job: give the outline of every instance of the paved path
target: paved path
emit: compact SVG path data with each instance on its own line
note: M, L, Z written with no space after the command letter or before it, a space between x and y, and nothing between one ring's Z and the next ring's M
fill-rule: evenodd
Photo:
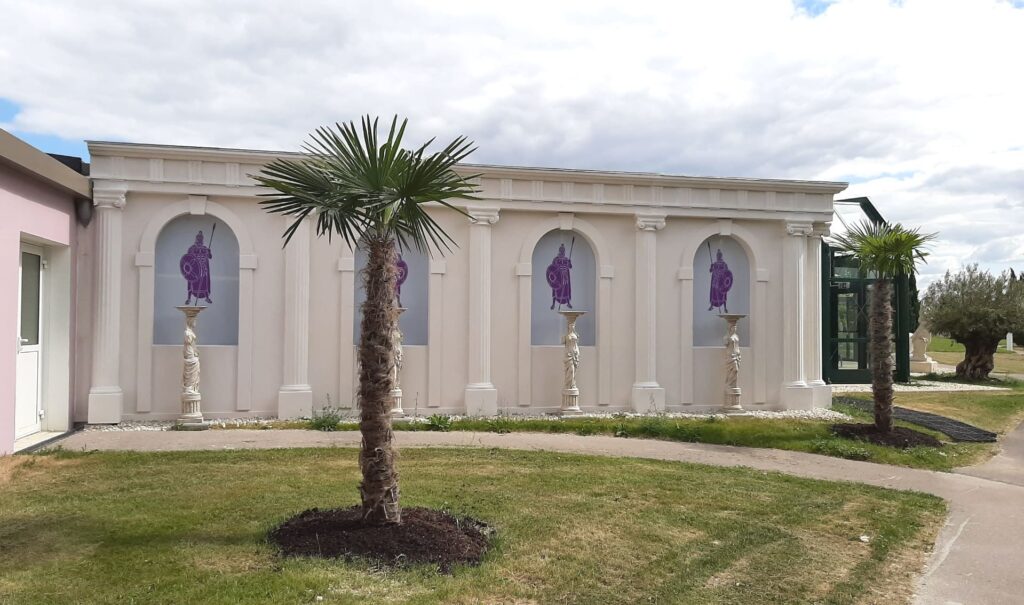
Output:
M1000 443L1001 447L1000 453L983 464L958 470L957 473L1008 483L1019 486L1024 486L1024 421L1017 428L1003 437ZM1022 566L1024 566L1024 545L1022 545Z
M786 451L607 437L518 433L509 434L473 433L397 432L396 436L399 447L436 446L494 447L636 457L724 466L742 466L819 479L855 481L889 488L916 490L935 494L950 502L950 516L940 534L922 581L916 602L927 605L980 605L1021 604L1024 593L1024 481L1017 485L968 475L917 470ZM358 446L358 432L329 433L301 430L218 430L201 432L78 432L60 443L65 449L172 451L344 446Z

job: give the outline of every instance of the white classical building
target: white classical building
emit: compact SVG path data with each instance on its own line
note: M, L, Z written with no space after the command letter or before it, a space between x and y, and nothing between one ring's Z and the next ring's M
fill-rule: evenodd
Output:
M820 245L833 214L833 197L845 183L673 176L650 174L467 165L460 170L476 175L482 198L462 205L472 219L439 207L434 216L460 246L445 256L402 251L408 274L401 287L404 360L401 379L406 413L537 414L559 410L563 376L562 307L587 311L578 324L581 345L580 404L585 411L711 411L723 405L725 311L748 315L740 323L742 405L757 409L805 409L830 405L830 387L822 381ZM286 248L281 237L289 219L263 211L251 176L270 160L291 154L259 151L90 142L95 216L79 234L76 420L112 424L123 419L173 419L180 413L182 315L174 307L185 303L189 288L180 264L201 231L209 253L208 308L198 318L204 412L209 417L304 416L328 402L342 408L354 407L362 253L316 237L311 225L303 225Z

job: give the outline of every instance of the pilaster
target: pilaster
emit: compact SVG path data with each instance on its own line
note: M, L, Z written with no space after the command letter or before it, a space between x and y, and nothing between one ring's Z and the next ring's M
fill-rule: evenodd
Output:
M123 392L120 382L120 343L122 260L122 211L126 204L127 188L122 182L94 189L93 201L96 208L95 223L95 263L94 270L95 304L93 312L92 361L91 381L88 402L88 423L93 424L111 424L120 422L123 406Z
M635 287L635 330L636 334L635 353L635 381L632 389L631 400L633 409L638 412L663 411L665 407L665 390L658 384L656 376L656 337L657 283L656 276L657 244L656 233L665 227L665 214L637 214L636 219L637 232L635 239L636 280Z
M491 380L491 281L492 277L491 246L491 228L499 219L498 208L469 206L467 210L471 221L469 242L469 312L468 373L469 381L465 389L466 415L493 415L497 413L497 391Z
M308 382L309 317L310 307L309 271L310 259L310 220L302 220L285 249L284 318L284 337L282 374L283 382L279 392L278 405L278 418L312 417L312 390ZM295 220L285 217L286 226Z
M814 407L831 407L831 389L823 379L823 361L822 340L823 336L822 315L822 238L828 236L830 223L815 223L808 240L807 263L808 273L806 277L807 291L806 305L807 325L805 352L808 384L814 389Z
M787 222L785 226L787 235L784 245L783 270L783 331L784 337L783 350L784 360L783 406L788 409L810 409L813 405L813 391L809 387L807 381L806 348L807 343L806 336L808 331L806 273L808 238L813 233L813 225L809 222Z

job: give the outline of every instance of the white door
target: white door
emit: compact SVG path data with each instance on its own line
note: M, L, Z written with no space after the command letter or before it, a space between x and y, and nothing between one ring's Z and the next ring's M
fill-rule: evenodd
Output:
M43 318L43 252L41 248L22 243L20 262L19 313L18 320L19 331L17 351L15 425L15 438L20 438L40 431L42 414L41 397L42 353L41 349Z

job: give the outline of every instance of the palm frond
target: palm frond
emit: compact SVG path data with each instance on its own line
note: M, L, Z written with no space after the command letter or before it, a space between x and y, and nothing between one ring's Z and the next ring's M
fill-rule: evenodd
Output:
M357 246L362 233L369 230L394 239L404 248L413 247L422 251L449 251L456 243L427 212L426 204L437 204L465 215L451 200L476 198L477 189L470 181L475 177L463 177L454 171L455 166L475 151L474 144L461 135L436 153L426 152L434 139L411 151L402 147L408 120L393 118L384 139L379 134L379 120L364 116L359 127L353 122L318 128L302 146L306 156L300 159L279 159L268 164L253 178L260 184L273 190L262 203L268 211L296 218L283 235L286 245L302 220L311 215L316 215L318 235L340 235L351 248Z
M900 224L876 223L866 220L849 226L847 232L832 236L832 243L839 250L850 253L858 260L862 271L870 271L876 273L879 277L887 279L918 273L918 262L925 262L929 254L926 247L936 238L936 234L922 234L919 229L908 229Z

